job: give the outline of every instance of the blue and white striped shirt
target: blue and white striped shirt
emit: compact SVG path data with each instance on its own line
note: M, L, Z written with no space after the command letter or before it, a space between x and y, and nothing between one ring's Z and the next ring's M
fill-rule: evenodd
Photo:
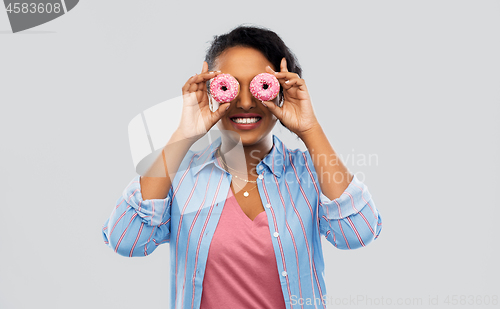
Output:
M273 146L270 152L257 166L258 173L257 186L267 217L286 308L326 308L327 297L324 276L324 262L321 244L321 234L338 249L353 249L365 246L378 237L382 227L381 217L367 187L355 176L341 196L332 201L322 193L309 151L289 150L277 136L273 134ZM227 197L232 175L225 171L214 154L221 141L219 136L213 143L200 152L188 151L181 164L165 199L142 200L139 175L135 177L126 188L103 227L104 242L120 255L132 257L150 255L159 244L170 243L170 287L171 291L170 309L200 308L203 280L210 243Z

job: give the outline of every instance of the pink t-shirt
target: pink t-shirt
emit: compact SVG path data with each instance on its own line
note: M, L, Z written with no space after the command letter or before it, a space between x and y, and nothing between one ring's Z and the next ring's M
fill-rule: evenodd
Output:
M230 189L221 215L210 245L203 282L203 288L200 309L236 308L241 309L286 309L285 305L275 256L265 210L258 214L253 221L244 213Z

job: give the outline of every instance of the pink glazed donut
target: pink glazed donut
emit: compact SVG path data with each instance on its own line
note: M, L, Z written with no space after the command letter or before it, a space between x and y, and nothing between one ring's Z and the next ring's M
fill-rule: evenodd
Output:
M268 101L274 99L278 94L280 89L280 85L277 79L274 75L267 73L261 73L253 78L250 84L250 90L253 96L258 99L262 101Z
M214 77L210 84L210 91L215 100L220 103L224 103L232 101L238 95L239 91L239 84L237 80L229 74L222 73Z

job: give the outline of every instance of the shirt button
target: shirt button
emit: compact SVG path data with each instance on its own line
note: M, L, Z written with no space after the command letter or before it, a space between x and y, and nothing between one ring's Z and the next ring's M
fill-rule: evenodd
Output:
M269 203L265 205L266 208L270 208L271 206Z
M263 170L261 169L263 168L261 164L259 167L258 165L258 169L261 170Z
M273 236L276 237L280 236L279 235L279 233L278 232L274 232Z
M287 276L287 272L285 271L284 271L280 274L282 274L282 276L286 277Z
M258 177L259 179L263 179L264 177L261 173Z

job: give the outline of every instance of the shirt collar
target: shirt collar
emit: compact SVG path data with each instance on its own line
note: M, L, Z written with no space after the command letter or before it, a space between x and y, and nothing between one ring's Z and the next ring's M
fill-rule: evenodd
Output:
M285 161L285 146L283 142L273 133L273 146L271 150L257 166L259 175L262 170L260 167L266 168L273 173L276 177L281 177L283 169L283 165ZM201 151L195 154L198 158L195 158L198 164L195 164L196 168L195 176L204 168L209 164L213 164L223 171L226 171L222 168L220 163L215 156L216 150L220 146L221 142L221 137L219 136L212 144L208 146Z

